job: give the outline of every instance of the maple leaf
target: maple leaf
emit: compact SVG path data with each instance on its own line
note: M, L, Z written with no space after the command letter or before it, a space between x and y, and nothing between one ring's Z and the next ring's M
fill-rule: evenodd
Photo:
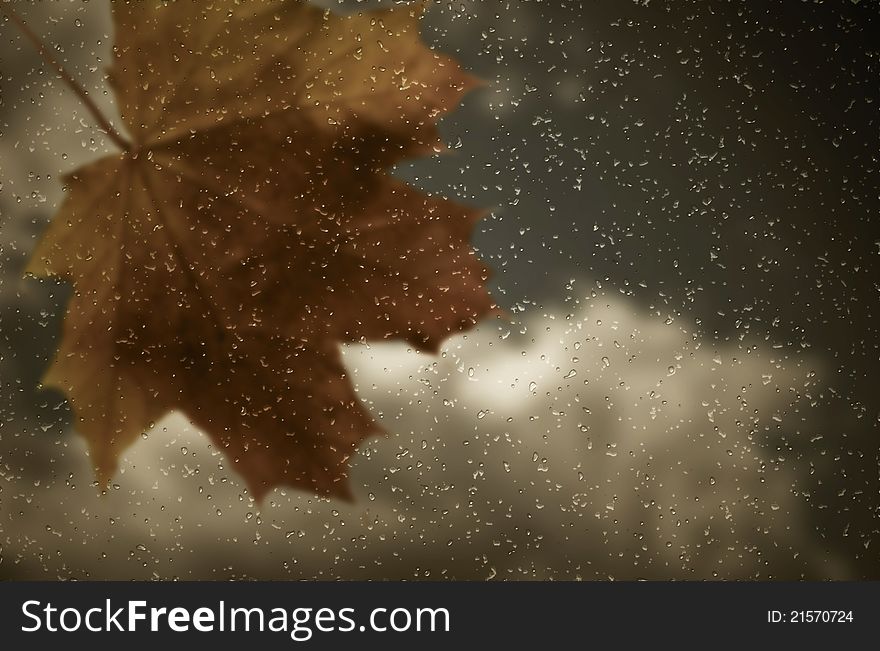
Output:
M342 17L302 2L112 2L115 42L109 78L130 142L96 116L123 152L80 168L65 179L67 196L32 257L27 272L70 279L74 286L57 355L43 382L67 393L101 482L113 476L121 452L171 409L185 412L225 453L258 499L278 484L348 498L347 464L360 442L381 430L358 400L341 360L340 343L400 338L425 351L436 351L443 338L472 326L494 307L484 285L488 273L468 242L480 212L445 199L428 196L393 178L386 170L399 160L443 150L435 124L477 82L451 58L428 49L419 36L420 4Z

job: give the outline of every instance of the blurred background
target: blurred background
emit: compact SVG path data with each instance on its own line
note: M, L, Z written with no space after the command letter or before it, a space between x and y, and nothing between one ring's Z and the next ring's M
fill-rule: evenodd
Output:
M442 123L451 154L403 165L395 173L423 189L495 209L479 226L474 245L493 270L492 293L513 318L449 340L438 357L413 352L404 345L350 346L344 353L362 399L391 435L365 443L353 465L354 504L278 489L257 505L217 450L179 415L170 415L130 449L111 488L101 495L63 395L36 386L54 351L70 288L21 277L26 258L63 196L60 175L113 149L82 108L8 21L0 30L0 578L637 579L880 579L880 446L877 399L880 236L878 2L849 0L814 2L437 0L424 18L423 37L489 82ZM108 2L14 2L110 116L116 110L102 77L113 44ZM384 3L323 2L336 10L356 10Z

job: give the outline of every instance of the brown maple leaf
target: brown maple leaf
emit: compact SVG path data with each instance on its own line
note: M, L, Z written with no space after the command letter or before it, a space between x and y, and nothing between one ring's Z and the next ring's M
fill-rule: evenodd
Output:
M420 5L342 16L299 2L212 2L112 2L116 46L109 77L130 142L95 114L123 151L77 170L65 179L68 195L30 261L29 273L67 278L74 284L57 356L43 382L67 393L102 482L114 475L120 453L169 410L182 410L225 452L257 498L280 483L340 497L348 497L347 462L360 442L380 429L357 398L340 358L340 343L401 337L422 350L434 351L446 336L469 327L493 308L484 284L488 273L468 242L479 212L420 192L391 177L386 169L402 159L442 150L435 123L476 83L452 58L430 50L419 38Z

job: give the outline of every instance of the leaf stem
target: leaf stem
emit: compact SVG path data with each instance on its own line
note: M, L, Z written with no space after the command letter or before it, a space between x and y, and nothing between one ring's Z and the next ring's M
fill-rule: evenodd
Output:
M68 87L73 90L97 122L99 126L116 145L126 152L131 151L131 145L111 124L85 90L62 65L36 33L32 31L19 14L4 2L3 10L9 18L31 42L37 50L44 61L56 70Z

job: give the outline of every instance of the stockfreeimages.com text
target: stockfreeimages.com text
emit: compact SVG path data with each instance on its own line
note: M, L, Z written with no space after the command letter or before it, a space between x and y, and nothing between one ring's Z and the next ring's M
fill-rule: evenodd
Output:
M83 630L94 632L155 632L163 630L186 632L193 630L201 632L271 632L288 633L293 641L307 641L317 632L408 632L450 632L450 612L445 608L373 608L360 625L354 608L263 608L229 607L221 600L216 607L200 607L193 609L182 607L150 607L144 600L131 600L118 607L108 598L102 606L85 609L67 606L62 608L35 600L27 600L21 605L25 622L20 629L24 632L72 632Z

